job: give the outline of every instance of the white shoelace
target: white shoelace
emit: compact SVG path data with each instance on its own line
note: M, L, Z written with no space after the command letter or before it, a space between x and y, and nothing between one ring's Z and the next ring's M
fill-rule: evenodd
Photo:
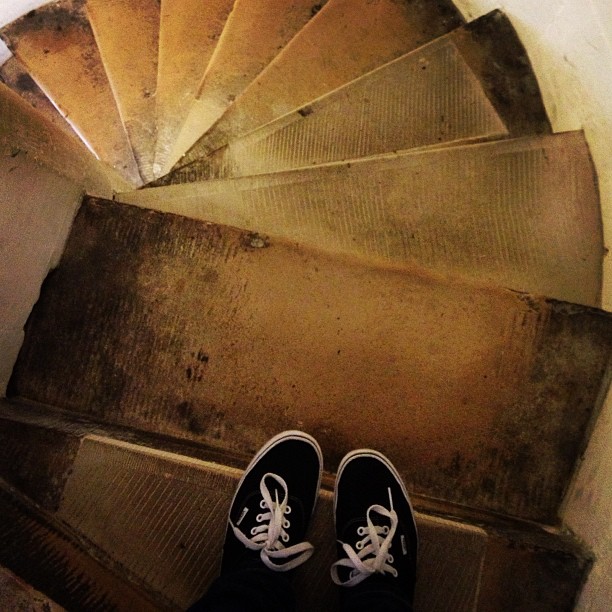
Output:
M238 520L235 526L230 519L230 524L237 538L248 548L252 550L259 550L262 561L269 568L276 571L288 571L303 563L312 555L314 548L310 543L304 542L285 547L290 538L286 531L290 526L290 521L284 516L290 514L291 508L288 504L288 487L283 478L273 473L267 473L261 478L260 487L262 498L260 505L261 509L266 511L257 515L256 521L261 524L251 529L251 537L247 537L238 527L245 514ZM279 502L277 488L274 501L265 482L268 477L274 480L281 486L283 493L283 499ZM275 563L275 559L281 561ZM289 560L283 562L284 558Z
M383 574L387 572L397 578L398 572L392 565L394 558L389 551L398 523L398 517L393 508L393 503L390 489L388 489L390 504L390 511L378 504L369 507L367 511L367 527L358 527L357 532L359 536L365 536L355 544L357 552L348 544L340 542L348 558L341 559L333 564L331 570L332 579L336 585L350 587L356 585L375 573ZM372 512L390 520L390 526L379 526L375 524L371 517ZM348 580L341 580L338 571L339 567L351 568Z

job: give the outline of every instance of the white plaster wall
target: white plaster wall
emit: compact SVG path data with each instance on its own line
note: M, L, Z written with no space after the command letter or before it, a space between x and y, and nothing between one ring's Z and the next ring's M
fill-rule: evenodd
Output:
M599 175L605 243L609 249L612 245L612 0L454 0L468 21L496 8L502 9L512 21L529 54L540 84L545 103L555 131L584 128ZM578 605L578 611L607 612L612 608L612 396L610 396L597 423L586 454L564 505L563 516L567 524L592 547L597 560ZM607 256L604 263L603 306L612 311L612 257Z

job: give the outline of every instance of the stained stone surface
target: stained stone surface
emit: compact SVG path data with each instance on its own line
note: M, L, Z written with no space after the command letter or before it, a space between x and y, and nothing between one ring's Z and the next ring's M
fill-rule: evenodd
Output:
M68 610L88 610L92 611L115 610L138 610L144 612L159 610L159 603L111 571L90 554L91 550L50 516L0 482L0 563L6 567L35 589L42 592Z
M80 210L60 268L49 277L28 325L27 338L10 385L10 394L137 428L171 435L249 454L282 428L301 428L319 437L331 470L346 451L363 446L384 449L396 463L414 493L552 523L603 392L612 338L608 313L509 291L437 278L415 270L375 267L238 230L90 198Z
M604 249L601 213L595 173L584 136L580 131L566 133L413 151L265 175L207 182L206 166L190 165L172 178L185 184L164 188L144 189L117 196L122 201L293 240L299 244L396 264L413 262L437 273L466 277L518 290L592 306L600 305ZM264 141L238 160L252 170L275 159ZM280 153L280 159L297 159L300 154ZM236 160L229 158L229 173Z
M199 86L219 41L227 20L234 6L234 0L208 0L204 3L199 0L161 0L160 9L159 68L157 84L157 117L156 174L166 169L167 160L197 94Z
M216 179L275 172L336 161L349 160L390 152L464 140L501 138L508 135L508 130L480 86L476 77L464 61L450 38L442 38L422 49L406 55L306 106L240 139L236 140L202 160L198 160L168 176L163 182L179 182L178 178L201 164L208 164L210 175Z
M11 572L5 568L0 567L0 609L12 612L63 612L65 608L62 608L43 594L37 591L21 580Z
M86 6L87 14L104 67L123 123L143 179L148 182L154 178L153 168L156 140L156 96L158 65L158 45L160 26L160 9L159 0L88 0Z
M34 10L2 29L1 35L11 50L49 97L74 129L99 157L115 169L132 185L143 184L107 78L94 36L85 13L83 0L61 0Z
M259 0L255 2L248 0L235 0L232 9L196 94L171 156L166 161L165 172L213 125L240 94L262 71L311 18L317 14L325 4L327 0Z
M460 25L462 21L454 5L448 0L410 0L399 2L395 0L329 0L325 5L242 93L227 111L179 163L185 163L219 148L236 137L241 136L279 117L424 44Z

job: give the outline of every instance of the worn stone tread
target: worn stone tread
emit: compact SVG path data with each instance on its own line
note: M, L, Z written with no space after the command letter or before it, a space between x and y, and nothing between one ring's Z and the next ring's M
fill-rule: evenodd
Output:
M219 148L235 138L244 135L403 54L415 49L460 25L462 21L457 10L449 0L376 0L329 0L322 8L243 92L216 123L178 163L182 165Z
M303 428L320 438L331 469L347 450L367 445L387 449L415 493L514 516L552 522L604 391L612 338L608 313L504 290L434 277L417 270L369 266L256 234L90 198L78 213L60 268L49 277L30 320L25 343L10 384L11 395L45 403L107 421L249 453L281 428Z
M161 17L159 47L159 67L157 83L157 137L154 172L159 175L167 171L168 158L191 107L195 100L200 84L219 41L227 20L234 6L234 0L208 0L204 3L200 0L161 0Z
M87 0L86 11L109 82L143 180L147 182L156 178L153 169L156 140L156 95L158 64L158 45L160 26L160 11L159 0Z
M239 95L262 71L311 18L324 6L327 0L259 0L255 2L248 0L236 0L191 106L187 117L170 155L165 161L163 171L164 175L184 153L216 122Z
M19 19L3 28L0 35L15 55L74 129L95 153L101 159L114 168L132 185L142 185L142 180L109 83L84 7L84 0L60 0L31 11Z
M55 517L40 509L0 480L0 537L3 543L0 549L0 563L36 589L44 593L66 609L98 611L113 610L138 610L144 612L160 610L160 602L133 585L92 555L93 548L79 541L75 533L63 526Z
M470 138L493 138L510 134L514 137L552 132L539 89L527 55L507 17L497 9L425 45L254 131L229 143L206 157L191 161L188 165L212 166L213 176L241 176L282 170L319 163L348 159ZM182 165L154 185L170 184L173 174L183 174L187 168ZM198 132L192 128L190 135Z
M203 159L195 161L148 186L156 186L180 181L181 176L194 172L214 178L226 178L282 171L312 165L359 158L426 146L468 140L502 138L510 134L481 87L478 80L453 43L451 35L401 57L292 113L232 142Z
M0 154L8 156L23 153L30 159L69 179L83 187L90 194L105 197L112 197L114 191L122 191L130 188L130 183L126 181L114 170L94 157L81 143L47 120L45 115L34 108L24 99L2 82L0 85Z
M14 451L0 450L0 473L15 482L15 468L10 461L28 458L20 469L19 484L27 490L54 490L50 498L60 500L49 507L47 494L35 498L79 538L90 543L120 575L129 575L148 591L157 593L172 607L183 609L203 592L218 571L227 511L241 471L223 465L87 433L83 424L59 429L48 419L34 426L32 417L0 404L0 436L12 439ZM524 524L511 530L490 524L477 527L454 520L416 512L421 544L415 610L453 610L528 609L549 610L570 609L576 589L589 566L589 557L581 547L557 531ZM296 585L300 610L331 610L338 594L329 577L329 567L335 559L331 491L323 487L308 539L315 545L315 557L299 569ZM114 513L119 506L123 510L119 516ZM159 565L160 554L166 563ZM39 452L26 449L33 445Z
M426 149L299 169L295 171L207 182L193 167L174 177L189 184L135 191L117 196L121 201L260 232L331 252L355 255L371 261L417 264L435 272L475 279L514 289L592 306L600 305L604 254L602 221L595 173L583 133L576 132Z

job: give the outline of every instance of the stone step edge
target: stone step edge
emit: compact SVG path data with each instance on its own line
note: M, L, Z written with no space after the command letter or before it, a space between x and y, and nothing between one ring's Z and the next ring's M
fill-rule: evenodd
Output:
M295 114L301 114L313 104L337 93L364 79L393 63L420 52L441 40L448 40L453 42L464 61L480 82L484 93L508 128L512 136L551 133L552 129L542 98L539 86L526 51L512 23L502 10L495 9L468 23L464 23L453 30L338 87L265 124L261 125L236 139L240 140L256 132L269 130L272 126L279 125ZM198 160L190 158L190 148L162 179L168 177ZM225 145L210 154L222 149Z
M442 152L447 152L459 155L463 149L486 147L492 148L499 144L511 147L520 148L523 143L546 141L550 142L554 146L563 146L562 142L558 144L554 141L564 138L584 138L584 130L580 129L544 134L497 137L473 137L442 143L436 143L424 146L355 158L329 162L258 174L226 178L208 178L202 179L198 177L190 181L181 181L181 174L190 170L199 171L198 167L209 158L194 161L163 177L127 192L116 192L112 199L121 202L122 196L164 188L185 189L190 185L201 183L210 183L214 184L231 181L243 181L291 174L346 167L352 167L370 163L389 161L397 159L431 155ZM596 178L595 169L593 171L594 181ZM130 201L125 203L134 203Z
M158 453L164 456L179 457L183 460L213 466L237 475L246 468L252 457L247 455L167 435L137 430L128 426L106 423L60 408L24 399L12 399L0 398L0 423L7 421L53 431L78 441L89 438L114 440L117 444L128 444L139 448L146 452ZM589 550L560 524L545 524L453 503L421 495L411 494L411 501L416 513L426 516L430 516L462 524L475 526L500 536L523 540L530 545L542 548L550 548L567 554L590 558ZM324 469L321 486L322 493L332 493L336 474Z

